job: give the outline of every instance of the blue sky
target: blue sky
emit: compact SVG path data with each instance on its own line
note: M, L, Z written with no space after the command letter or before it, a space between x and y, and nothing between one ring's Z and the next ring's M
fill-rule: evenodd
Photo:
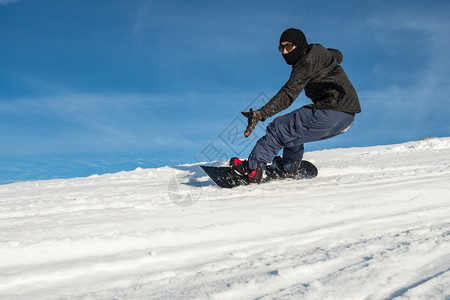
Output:
M433 136L450 136L450 125L448 120L450 87L450 2L446 1L213 1L193 1L39 0L0 0L0 174L0 183L23 180L81 176L129 169L188 163L236 155L247 156L256 138L264 134L264 123L257 129L253 140L245 141L233 134L243 126L238 112L250 106L256 107L274 95L289 77L290 69L276 49L280 34L285 28L296 27L304 31L309 42L340 49L344 55L343 66L358 91L363 112L359 114L353 128L344 135L329 140L306 145L306 151L340 147L368 146L403 142ZM310 103L303 93L287 112Z

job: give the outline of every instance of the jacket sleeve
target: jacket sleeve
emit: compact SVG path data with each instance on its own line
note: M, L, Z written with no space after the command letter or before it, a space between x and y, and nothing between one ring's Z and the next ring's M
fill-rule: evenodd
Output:
M289 79L276 95L265 105L259 110L264 118L265 119L270 117L287 108L292 104L302 91L311 78L313 71L311 62L306 58L302 59L294 65Z
M328 48L327 50L331 53L339 65L340 64L341 64L343 60L343 56L341 52L340 51L336 49Z

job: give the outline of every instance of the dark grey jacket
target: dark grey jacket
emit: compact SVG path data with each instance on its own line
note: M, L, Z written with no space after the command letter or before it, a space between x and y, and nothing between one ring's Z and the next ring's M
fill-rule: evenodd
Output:
M305 107L310 107L334 110L353 113L357 113L361 112L359 100L355 90L340 64L343 58L342 54L339 50L333 49L327 49L319 44L310 44L297 62L293 66L292 72L289 79L276 95L260 110L264 118L268 118L289 107L299 95L304 88L305 95L313 101L313 103Z

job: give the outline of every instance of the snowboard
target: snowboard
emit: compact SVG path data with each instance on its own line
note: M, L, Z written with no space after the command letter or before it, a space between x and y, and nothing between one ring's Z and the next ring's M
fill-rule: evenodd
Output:
M231 167L221 166L209 166L201 165L200 167L204 172L218 187L223 188L232 188L243 185L249 185L248 181L243 177L236 174L232 172ZM267 166L265 170L265 175L260 183L265 183L276 180L289 179L295 180L306 179L310 179L316 177L318 174L318 169L310 162L303 160L298 171L297 175L294 177L286 177L281 175L278 169L277 169L271 165Z

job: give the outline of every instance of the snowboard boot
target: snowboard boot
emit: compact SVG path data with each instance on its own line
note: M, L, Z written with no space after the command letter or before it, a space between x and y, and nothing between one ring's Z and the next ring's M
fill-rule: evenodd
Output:
M289 170L285 169L281 162L282 161L282 157L278 156L276 156L273 161L273 165L282 178L295 178L299 172L302 160L299 160L291 161L291 165Z
M241 177L244 177L248 175L248 161L246 160L243 161L236 157L232 157L234 158L231 158L229 164L233 173L234 174Z
M302 160L294 160L296 161L291 161L290 171L289 169L288 174L288 175L293 178L294 178L298 177L300 173L301 165Z
M257 184L261 183L266 164L265 162L258 162L257 164L257 168L253 170L250 170L248 176L248 182L251 183L257 183Z

